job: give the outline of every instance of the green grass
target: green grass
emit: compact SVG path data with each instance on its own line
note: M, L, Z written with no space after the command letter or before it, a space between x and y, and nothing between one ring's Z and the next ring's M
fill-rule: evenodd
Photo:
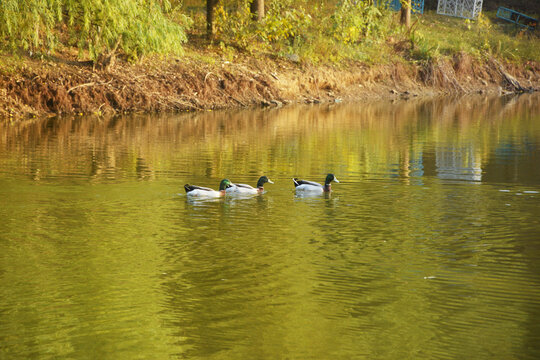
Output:
M246 53L254 55L270 54L285 57L292 54L298 55L302 62L317 64L346 64L350 61L359 61L368 64L384 64L407 61L427 61L432 59L450 57L462 52L480 60L492 57L517 63L532 61L540 62L540 29L533 31L524 30L515 25L496 18L496 4L484 6L491 11L483 11L478 21L473 21L440 15L431 10L422 15L412 14L413 28L408 31L399 25L399 13L390 11L385 12L385 16L377 19L378 33L360 41L347 44L339 41L328 34L329 19L338 5L338 1L313 1L299 0L291 3L292 7L303 6L304 10L309 12L313 20L307 28L298 29L299 35L292 41L275 41L271 43L250 41ZM201 3L194 0L183 0L185 9L195 22L191 30L201 36L205 31L205 20ZM225 36L216 41L215 45L238 51L242 50ZM533 9L539 9L526 0L507 0L512 3ZM535 15L531 9L529 15ZM196 50L196 44L191 48Z
M496 19L495 13L491 12L482 14L478 21L474 21L438 15L432 12L428 12L420 18L413 31L421 46L431 49L433 53L437 52L441 56L450 56L459 52L464 52L478 58L485 56L493 56L497 58L518 62L533 61L540 61L540 39L537 31L524 30L512 24L508 24Z
M330 36L325 28L325 18L318 22L313 22L308 29L303 29L300 35L294 41L260 42L250 42L248 53L254 55L268 53L285 57L291 54L299 55L301 61L316 64L332 64L337 65L351 61L359 61L368 64L384 64L404 61L426 61L438 58L451 57L459 53L466 53L479 60L492 57L518 63L530 61L540 62L540 40L539 31L524 30L510 23L497 19L494 12L483 13L477 21L439 15L431 10L422 15L412 15L413 28L409 30L402 28L399 23L399 13L387 12L380 20L378 33L355 42L345 43ZM225 37L216 42L226 46L230 44L228 39Z

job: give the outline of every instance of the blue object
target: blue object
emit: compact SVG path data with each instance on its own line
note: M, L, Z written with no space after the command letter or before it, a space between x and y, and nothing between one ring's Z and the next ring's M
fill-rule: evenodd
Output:
M520 26L530 28L528 29L533 29L538 25L538 20L516 11L503 7L499 7L497 13L497 17L502 19L516 24Z
M412 0L412 12L416 13L423 14L424 4L424 0ZM400 0L387 0L386 2L382 2L387 5L389 9L396 11L400 10L402 6Z

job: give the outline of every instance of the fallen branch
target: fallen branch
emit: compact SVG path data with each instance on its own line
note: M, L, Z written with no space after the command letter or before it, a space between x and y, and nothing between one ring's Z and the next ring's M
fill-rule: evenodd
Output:
M520 84L518 80L508 73L506 72L504 68L497 60L493 59L493 60L498 67L498 69L501 74L503 78L503 79L510 89L514 91L515 92L525 92L529 91L529 89L524 87Z
M247 107L247 105L238 99L230 95L229 96L230 98L238 103L244 107Z
M109 82L103 83L91 82L78 85L75 86L69 89L68 90L67 92L68 94L74 90L80 88L84 87L93 86L107 85L111 83L112 81L111 79Z
M207 80L207 78L211 75L213 75L217 77L218 76L212 73L213 72L209 72L205 75L204 80L205 84Z

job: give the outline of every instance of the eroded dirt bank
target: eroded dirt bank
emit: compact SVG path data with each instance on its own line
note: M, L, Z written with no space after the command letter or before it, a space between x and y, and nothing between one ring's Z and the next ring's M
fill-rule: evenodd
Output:
M56 114L147 112L215 109L219 108L257 106L279 106L284 103L343 101L354 99L419 96L446 93L493 92L520 92L540 89L540 63L530 63L519 65L503 64L493 59L481 62L461 53L450 60L442 60L413 65L403 64L368 66L353 63L344 68L306 66L289 61L247 58L232 62L217 60L213 62L192 59L148 60L142 64L134 65L117 61L114 67L107 69L94 69L91 65L58 59L17 61L17 65L10 65L9 58L4 67L0 67L0 118L15 119Z

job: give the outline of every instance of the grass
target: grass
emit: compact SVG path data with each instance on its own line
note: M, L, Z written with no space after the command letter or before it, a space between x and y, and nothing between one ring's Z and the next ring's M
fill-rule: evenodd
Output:
M258 56L269 54L273 56L286 57L292 54L298 55L302 62L314 64L330 64L335 65L346 64L350 61L357 61L367 64L386 64L405 61L415 62L454 56L459 53L466 53L479 60L491 57L517 63L525 63L529 61L540 62L540 31L525 30L496 18L495 11L483 12L477 21L439 15L431 10L422 15L412 14L412 29L408 30L401 27L399 23L399 13L390 12L381 20L382 30L376 35L351 43L343 43L328 35L320 22L314 22L309 29L299 29L300 34L292 41L264 42L250 41L249 49L245 49L247 54ZM228 39L225 33L209 47L220 50L226 49L227 57L234 57L234 52L245 51L234 43L234 39ZM191 29L197 38L204 34L204 17L194 15L199 12L193 12L195 26ZM194 52L200 44L188 44ZM317 18L312 14L312 18Z
M460 52L464 52L478 58L486 56L492 56L514 62L540 61L540 39L537 31L524 30L512 24L497 19L494 12L483 13L478 21L474 21L438 15L433 12L429 12L419 18L417 25L413 31L416 37L420 47L429 48L432 56L450 56Z

